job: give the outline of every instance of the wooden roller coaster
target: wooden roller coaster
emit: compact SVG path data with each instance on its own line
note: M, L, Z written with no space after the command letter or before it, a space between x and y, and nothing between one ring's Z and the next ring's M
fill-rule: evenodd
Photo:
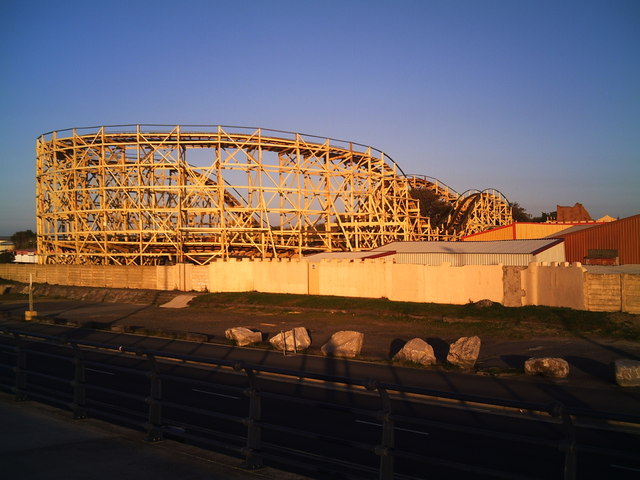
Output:
M468 190L460 194L447 185L432 177L417 175L408 176L412 192L423 190L431 191L443 207L447 215L438 225L431 222L431 227L438 230L440 239L456 240L462 236L480 232L492 227L512 223L512 213L509 201L502 193L494 189L478 190Z
M428 177L406 176L391 158L372 147L326 138L257 128L205 126L120 125L49 132L37 139L36 209L39 259L45 263L82 264L126 264L147 265L188 262L204 265L217 258L242 257L277 258L297 256L320 251L353 251L370 249L392 241L452 239L512 220L509 203L496 191L472 191L459 194ZM420 188L433 191L452 208L446 224L431 225L430 218L420 213L420 202L413 193Z

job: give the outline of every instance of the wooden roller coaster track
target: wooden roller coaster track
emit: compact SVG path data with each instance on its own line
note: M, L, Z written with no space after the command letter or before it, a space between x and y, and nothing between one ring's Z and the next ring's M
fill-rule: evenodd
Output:
M370 249L392 241L455 238L458 233L455 221L445 229L431 227L429 219L421 216L418 201L410 194L417 180L406 177L391 158L370 146L295 133L244 127L200 126L123 125L65 130L43 134L37 141L36 205L39 259L45 263L84 264L127 264L146 265L188 262L205 264L217 258L242 257L281 258L321 251L353 251ZM459 200L460 194L441 193L452 204ZM477 202L464 218L484 218L473 213Z
M440 239L451 240L456 240L463 236L480 232L492 227L508 224L512 222L512 212L510 204L506 197L496 189L476 190L468 190L460 194L447 185L432 177L417 175L408 176L412 191L423 189L432 192L436 195L437 200L448 206L448 214L446 220L440 225L431 224L432 228L437 229Z

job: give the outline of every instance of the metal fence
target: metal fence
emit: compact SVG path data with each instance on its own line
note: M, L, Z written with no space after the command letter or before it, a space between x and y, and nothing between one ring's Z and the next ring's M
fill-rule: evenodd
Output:
M254 469L266 464L301 471L339 472L341 478L409 479L418 477L406 465L420 465L431 470L473 474L475 478L576 478L577 454L600 455L622 458L634 456L619 449L581 445L576 439L576 422L588 415L592 419L623 422L639 426L640 417L580 411L559 404L545 405L431 390L366 379L349 378L226 360L77 340L0 327L0 389L13 393L17 400L32 399L69 409L77 419L92 416L145 431L149 441L173 438L216 450L228 452L242 459L244 467ZM548 451L555 460L553 477L514 472L511 465L487 465L412 449L396 441L399 430L420 429L425 427L440 429L456 434ZM432 405L436 408L489 409L493 419L518 418L519 422L534 422L545 426L537 436L491 426L447 423L445 419L411 414L399 405ZM343 416L357 415L361 424L375 425L378 437L357 438L311 430L310 424L299 420L291 421L289 412L298 407L327 415L327 423L338 423ZM231 409L213 408L205 402L188 403L182 399L182 392L210 388L214 384L218 396L236 400L230 401ZM130 387L124 389L113 381L102 385L88 379L88 374L117 372L128 378ZM318 441L335 446L336 454L324 453L316 448ZM362 396L364 401L350 404L343 399L354 395ZM306 388L326 392L322 399L308 393ZM67 366L56 372L47 367L56 362ZM282 383L287 388L275 389L268 386L269 381ZM214 378L224 374L226 381Z

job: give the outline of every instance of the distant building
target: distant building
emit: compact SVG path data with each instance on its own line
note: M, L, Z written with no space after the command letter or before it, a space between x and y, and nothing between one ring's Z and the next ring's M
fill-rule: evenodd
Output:
M460 239L463 241L484 241L507 240L539 239L544 238L553 237L562 232L574 231L591 228L607 222L592 222L553 222L547 223L525 222L516 222L506 225L463 237Z
M591 221L592 219L590 215L581 203L576 203L573 207L557 205L556 214L556 222L574 222Z
M604 217L598 221L580 222L556 222L546 223L518 222L464 237L460 240L464 242L472 241L477 242L485 241L534 239L549 238L547 239L560 238L564 240L566 262L580 262L586 265L593 265L640 264L640 214L623 219L611 221L613 217Z
M27 249L23 250L15 250L15 256L14 263L38 263L37 258L37 253L35 249Z
M344 253L322 253L304 257L309 261L317 261L323 259L338 259L347 260L370 259L386 257L392 258L395 263L438 266L447 263L453 266L474 265L487 265L526 266L532 262L565 262L565 256L562 239L532 239L530 240L512 240L477 242L444 242L440 241L424 242L393 242L366 252L355 252L346 257Z
M613 265L640 264L640 214L619 220L598 225L592 228L575 231L567 231L556 233L554 237L564 239L567 261L574 262L581 262L588 265Z
M12 251L16 248L15 247L12 241L7 237L0 237L0 252Z

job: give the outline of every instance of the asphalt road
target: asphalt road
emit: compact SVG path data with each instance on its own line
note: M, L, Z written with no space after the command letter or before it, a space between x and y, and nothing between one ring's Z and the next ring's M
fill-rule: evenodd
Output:
M392 396L388 405L393 415L396 471L423 479L427 471L432 478L450 477L452 471L464 471L464 464L474 465L473 478L495 478L493 474L482 475L483 470L495 467L530 478L562 478L563 453L557 448L567 435L561 424L532 417L528 412L498 409L485 405L461 405L451 399L444 401L409 395ZM363 379L373 378L380 382L439 391L445 396L468 395L493 398L499 403L528 402L546 405L559 401L577 411L607 411L617 414L637 415L639 402L634 392L570 388L553 382L519 378L496 378L430 371L304 355L284 356L278 352L151 338L50 325L18 323L14 327L44 334L123 347L125 351L160 350L177 354L244 362L262 367L300 371L301 376L324 375ZM258 375L256 384L261 393L260 420L261 453L276 466L283 448L287 459L297 458L301 465L313 466L317 476L337 463L343 472L360 468L369 469L369 478L381 459L372 450L385 440L384 418L378 414L385 407L377 393L346 386L340 388L290 376ZM238 452L243 446L251 403L246 389L251 386L245 374L228 369L170 361L157 364L162 380L161 396L163 429L168 435ZM90 364L85 368L86 396L88 408L124 415L129 421L143 425L148 419L148 398L155 395L150 389L148 358L129 353L107 354L103 351L86 351L82 358ZM604 429L578 426L575 431L578 442L577 478L636 478L640 471L640 444L638 434L608 427ZM69 349L35 343L29 346L39 353L28 356L28 366L46 376L30 376L30 383L53 390L59 388L51 377L73 378L75 364L52 357ZM599 448L613 448L619 455L598 455ZM72 393L70 384L62 389L61 400ZM1 362L10 363L10 357L3 353ZM538 439L532 444L525 440L528 435Z

